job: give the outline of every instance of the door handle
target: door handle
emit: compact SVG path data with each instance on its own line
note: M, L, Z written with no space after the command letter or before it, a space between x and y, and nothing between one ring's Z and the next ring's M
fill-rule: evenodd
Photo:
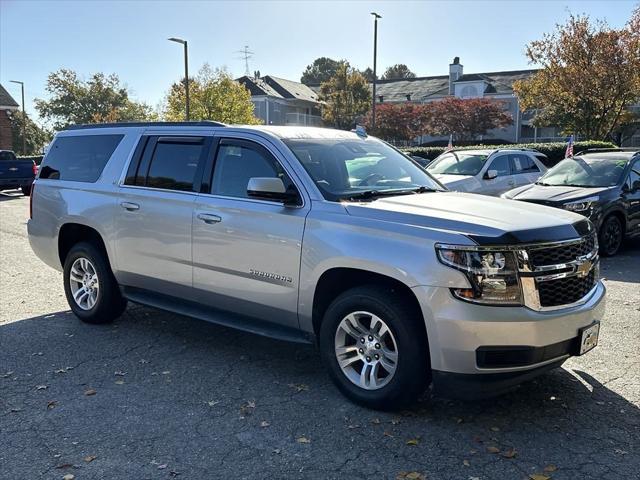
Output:
M205 223L209 224L213 224L221 222L221 217L217 215L205 213L199 213L198 215L197 213L197 218Z
M120 206L128 211L134 211L139 210L140 206L138 204L130 202L121 202Z

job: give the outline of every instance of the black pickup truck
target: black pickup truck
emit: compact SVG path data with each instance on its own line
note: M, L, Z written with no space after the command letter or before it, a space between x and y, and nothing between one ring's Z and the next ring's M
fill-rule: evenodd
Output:
M11 189L21 189L24 195L29 195L32 183L37 172L37 166L33 160L22 159L18 159L13 151L7 150L0 150L0 190Z

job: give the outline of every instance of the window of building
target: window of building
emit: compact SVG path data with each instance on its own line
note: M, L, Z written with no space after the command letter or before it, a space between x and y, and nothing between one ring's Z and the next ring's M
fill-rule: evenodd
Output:
M465 85L461 90L461 98L471 98L478 97L478 92L477 88L473 85Z
M40 169L39 179L52 179L85 182L96 182L100 176L106 164L122 139L124 135L81 135L60 137L54 141L45 158Z

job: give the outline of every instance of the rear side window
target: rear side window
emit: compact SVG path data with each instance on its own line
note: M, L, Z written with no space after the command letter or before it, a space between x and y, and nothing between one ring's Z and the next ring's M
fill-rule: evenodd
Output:
M533 160L527 155L518 154L516 155L511 155L512 167L515 174L539 172L539 169Z
M96 182L102 173L103 169L122 139L125 135L88 135L84 136L57 137L48 152L40 169L39 178L85 182Z

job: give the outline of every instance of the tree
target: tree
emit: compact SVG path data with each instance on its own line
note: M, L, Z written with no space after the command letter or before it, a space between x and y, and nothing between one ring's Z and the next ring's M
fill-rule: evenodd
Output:
M361 73L369 83L373 82L374 75L373 74L373 70L369 67L365 68L367 69L361 71Z
M631 116L626 109L640 99L640 5L635 10L630 20L624 28L618 30L610 28L605 21L592 22L588 16L570 16L566 24L557 26L555 31L528 45L526 53L530 62L543 68L528 80L516 82L514 88L522 109L536 110L534 121L536 125L558 125L565 134L575 133L590 139L606 139Z
M354 127L357 117L364 115L370 107L371 95L367 81L360 72L343 63L338 68L334 76L320 85L320 100L326 103L322 109L322 118L327 125L341 129L350 129Z
M462 99L454 97L448 97L444 99L427 104L429 112L430 121L426 133L433 136L447 136L452 135L457 140L471 140L480 135L486 134L489 130L497 128L505 128L513 123L513 119L510 114L504 111L502 102L498 102L484 98Z
M316 59L313 63L307 66L301 77L301 83L308 85L311 84L320 84L327 81L334 76L341 65L347 64L346 60L336 60L326 57L321 57Z
M51 132L38 126L35 122L28 117L23 115L22 111L15 111L10 114L9 119L11 124L13 144L16 149L23 155L34 155L42 153L43 147L51 141L52 136ZM26 152L22 152L23 138L23 127L26 127L25 144Z
M51 121L55 129L62 129L71 124L78 124L120 121L149 120L153 118L153 113L150 107L143 103L138 103L130 99L126 87L120 84L118 76L114 74L108 75L101 73L95 73L87 81L80 79L75 71L66 68L50 74L47 81L46 89L50 96L50 100L35 99L36 110L45 121Z
M381 78L387 80L394 79L400 79L415 78L416 74L411 71L405 64L395 64L395 65L388 67Z
M368 113L365 119L365 125L372 134L390 141L409 141L423 134L427 131L431 118L428 104L403 103L401 104L381 104L376 107L376 125L375 129L371 127L371 112Z
M250 92L242 85L238 83L223 69L212 70L208 64L204 64L195 77L189 80L190 96L190 120L211 120L231 124L257 124L261 123L254 115L254 106L251 100ZM165 99L164 118L170 121L184 121L186 103L184 81L180 81L172 85Z

